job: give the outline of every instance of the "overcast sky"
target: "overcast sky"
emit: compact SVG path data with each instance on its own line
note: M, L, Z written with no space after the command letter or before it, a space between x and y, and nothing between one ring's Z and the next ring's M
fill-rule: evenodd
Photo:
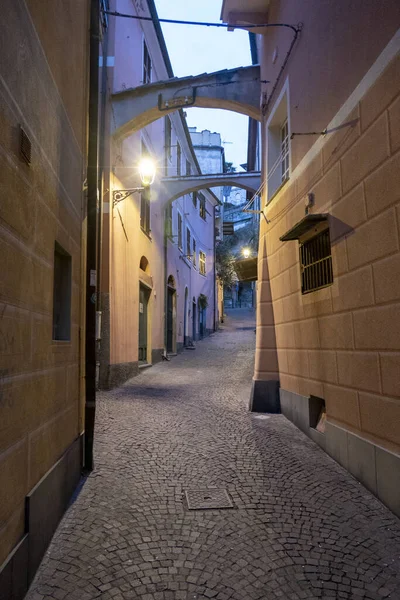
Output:
M244 31L227 32L225 28L208 28L200 26L161 24L175 76L179 77L250 65L251 61L248 33ZM232 161L236 167L247 161L247 137L248 117L229 111L193 108L187 110L187 121L189 126L197 126L198 130L208 129L220 133L224 144L226 160ZM198 3L191 0L155 0L159 17L164 18L213 22L220 22L221 0L202 0Z

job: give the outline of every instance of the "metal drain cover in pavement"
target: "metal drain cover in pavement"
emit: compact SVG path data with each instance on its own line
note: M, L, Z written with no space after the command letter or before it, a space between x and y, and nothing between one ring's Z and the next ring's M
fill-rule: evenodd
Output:
M189 511L190 510L217 509L233 508L232 502L226 490L222 489L201 489L199 490L186 490L185 493Z

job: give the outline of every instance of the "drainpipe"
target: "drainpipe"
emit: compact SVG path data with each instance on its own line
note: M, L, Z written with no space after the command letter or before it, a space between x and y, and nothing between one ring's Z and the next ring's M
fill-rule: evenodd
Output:
M213 263L214 279L214 331L217 331L218 328L217 323L217 298L218 296L217 291L216 268L216 234L215 236L216 230L216 206L214 206L213 215L213 241L214 259Z
M96 268L97 256L97 229L98 193L98 96L99 74L99 46L100 40L99 21L100 17L99 8L99 0L91 0L90 23L90 62L89 85L88 159L87 170L87 246L86 269L86 325L85 348L85 423L84 466L87 471L93 470L93 449L95 416L96 398L96 300L97 278Z

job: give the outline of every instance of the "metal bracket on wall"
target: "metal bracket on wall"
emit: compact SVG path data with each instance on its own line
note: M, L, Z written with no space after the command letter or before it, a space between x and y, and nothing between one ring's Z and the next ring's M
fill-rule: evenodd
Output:
M144 187L137 187L139 188L135 188L123 190L115 190L112 192L113 198L113 207L117 205L120 202L124 200L131 195L136 192L140 192L144 191Z

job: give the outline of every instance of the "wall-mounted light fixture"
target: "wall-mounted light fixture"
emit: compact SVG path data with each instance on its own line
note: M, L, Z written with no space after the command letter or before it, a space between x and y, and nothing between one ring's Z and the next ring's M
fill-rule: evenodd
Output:
M244 248L242 249L242 253L244 257L245 258L249 258L251 254L251 250L248 248Z
M139 172L142 184L142 187L131 188L127 189L117 190L113 190L113 206L114 206L128 197L132 194L136 192L142 192L153 184L155 178L156 170L156 166L153 160L147 157L141 160L139 164Z

